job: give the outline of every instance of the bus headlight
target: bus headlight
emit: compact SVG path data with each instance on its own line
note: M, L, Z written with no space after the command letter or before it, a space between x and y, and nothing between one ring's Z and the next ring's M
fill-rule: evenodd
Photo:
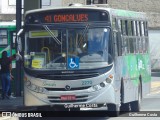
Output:
M111 83L113 79L113 75L112 74L110 75L106 78L106 82L109 83Z
M105 87L110 83L111 83L113 79L113 75L109 75L106 79L106 80L97 85L91 86L93 87L89 90L93 91L97 91L100 90Z
M106 86L106 83L104 82L99 83L101 84L95 85L92 87L93 91L97 91L100 90Z
M31 86L31 83L28 79L26 82L26 86Z
M93 86L93 90L96 91L100 90L102 88L98 85L94 85L96 86Z
M26 87L31 90L38 93L45 93L45 89L42 87L40 87L32 83L30 82L32 81L27 80L26 83Z
M103 82L101 82L100 85L101 87L105 87L105 83Z

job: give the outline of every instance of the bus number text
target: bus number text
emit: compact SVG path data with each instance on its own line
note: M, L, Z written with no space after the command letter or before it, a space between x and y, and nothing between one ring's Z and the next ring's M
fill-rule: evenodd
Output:
M92 85L92 81L82 81L82 86Z

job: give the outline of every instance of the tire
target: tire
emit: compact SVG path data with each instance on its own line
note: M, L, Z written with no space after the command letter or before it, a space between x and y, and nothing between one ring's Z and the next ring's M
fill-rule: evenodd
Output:
M120 113L123 113L130 112L130 110L129 103L121 103L120 109Z
M139 87L138 92L138 100L134 101L130 103L131 108L131 112L139 112L140 110L141 104L140 106L141 102L142 96L141 98L142 93L141 89L141 85L139 85L138 89Z
M122 81L121 83L121 87L120 96L121 94L120 99L121 104L120 109L120 113L130 112L128 111L130 111L129 104L130 103L123 103L124 95L124 86Z
M120 108L119 105L113 104L109 104L107 105L108 109L107 114L109 117L118 117L120 112Z
M73 108L71 109L69 110L71 111L80 111L80 108Z

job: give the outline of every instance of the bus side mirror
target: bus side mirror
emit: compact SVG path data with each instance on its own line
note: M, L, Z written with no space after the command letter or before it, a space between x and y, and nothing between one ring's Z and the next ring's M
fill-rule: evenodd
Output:
M17 51L22 52L22 44L20 35L23 33L23 29L20 29L17 34L17 38L16 36L17 42Z
M20 52L22 52L22 44L20 35L23 33L23 29L20 29L17 34L16 38L17 42L17 49L16 60L20 60L21 59L22 61L22 55L21 57Z
M17 53L16 54L16 61L21 60L22 60L22 57L19 52Z

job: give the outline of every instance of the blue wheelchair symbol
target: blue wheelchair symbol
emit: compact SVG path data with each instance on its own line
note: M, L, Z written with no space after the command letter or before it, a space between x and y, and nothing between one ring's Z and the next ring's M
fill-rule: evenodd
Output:
M68 68L72 69L79 68L79 58L75 57L73 58L68 58Z

